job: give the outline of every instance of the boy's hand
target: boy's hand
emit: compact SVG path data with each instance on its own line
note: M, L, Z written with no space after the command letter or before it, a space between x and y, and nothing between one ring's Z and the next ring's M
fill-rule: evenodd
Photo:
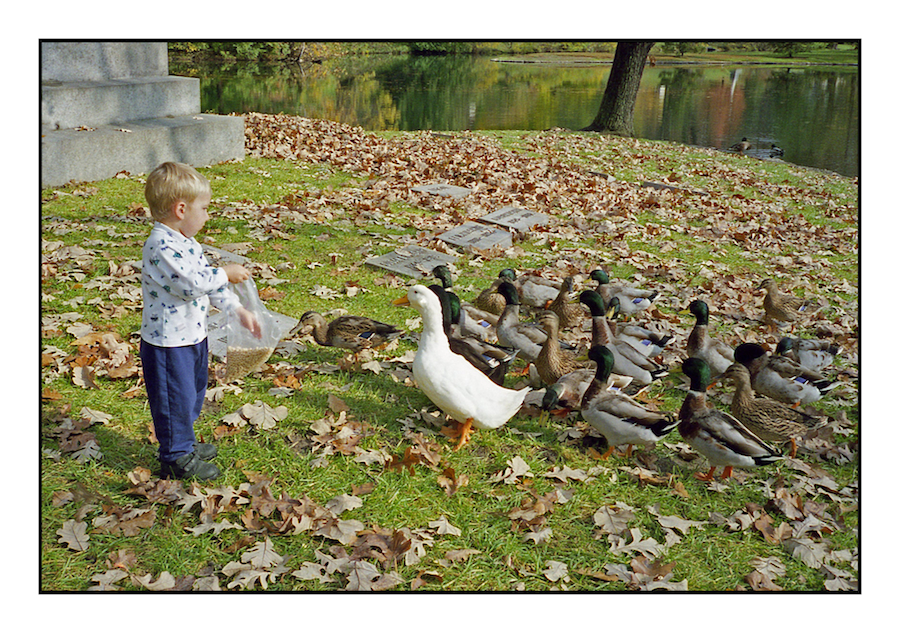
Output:
M243 307L236 308L236 312L242 325L252 333L255 338L262 339L261 326L255 314Z
M250 272L242 265L235 263L231 263L223 266L228 278L228 281L233 284L240 283L250 278L251 276Z

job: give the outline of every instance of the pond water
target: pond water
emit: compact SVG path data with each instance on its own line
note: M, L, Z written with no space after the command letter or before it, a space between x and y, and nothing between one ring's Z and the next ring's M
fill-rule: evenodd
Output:
M498 62L486 57L457 56L435 57L391 56L367 56L302 66L261 67L255 64L207 67L170 65L170 73L201 77L201 110L215 113L248 112L284 113L339 121L372 130L547 129L553 127L579 129L588 125L597 112L610 68L609 64L571 65ZM858 67L839 66L777 66L659 65L645 69L635 110L635 132L639 138L675 141L692 145L725 148L747 136L756 150L765 151L774 144L783 149L785 161L830 170L850 177L859 175L860 151L860 92Z

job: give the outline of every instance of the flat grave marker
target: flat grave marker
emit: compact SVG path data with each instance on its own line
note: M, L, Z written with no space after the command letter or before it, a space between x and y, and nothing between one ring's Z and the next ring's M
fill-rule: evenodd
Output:
M484 250L497 246L507 248L512 246L512 234L506 230L474 222L468 222L438 236L443 242L461 247L472 247Z
M507 206L479 218L482 221L521 231L529 231L535 226L542 226L546 224L548 220L548 216L544 214L512 206Z
M466 196L474 190L468 188L445 184L430 184L412 187L412 191L457 198Z
M413 245L407 245L387 254L367 259L366 264L376 267L386 269L395 273L419 279L431 274L435 266L442 264L454 263L458 259L454 256Z

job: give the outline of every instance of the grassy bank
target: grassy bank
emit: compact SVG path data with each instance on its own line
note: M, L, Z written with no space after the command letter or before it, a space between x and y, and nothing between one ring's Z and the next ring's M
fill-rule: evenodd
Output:
M218 445L223 478L208 485L158 481L147 404L139 376L140 278L134 266L149 228L139 174L43 191L42 198L41 588L46 591L127 590L431 591L854 590L858 581L858 182L787 164L672 144L559 132L433 133L369 133L337 123L252 114L247 117L247 159L202 169L214 187L212 216L198 240L246 256L269 309L297 318L307 310L368 315L409 330L396 344L355 361L300 334L283 342L264 369L232 385L212 384L197 433ZM641 396L656 407L677 412L687 385L678 368L694 318L680 313L694 297L710 302L714 332L732 344L751 339L773 347L778 337L762 327L759 281L773 276L794 294L818 299L822 308L797 334L832 338L845 349L832 372L840 385L814 407L830 420L823 434L802 444L797 458L708 485L692 477L709 466L674 433L656 447L599 460L606 444L574 414L546 419L529 407L498 432L481 431L459 452L441 432L443 420L411 381L410 360L420 326L415 312L390 305L410 281L363 262L411 243L456 254L456 292L469 301L506 266L555 278L573 274L581 288L594 267L661 293L651 318L675 336L665 357L672 371ZM465 221L510 204L547 214L549 224L504 250L467 253L446 248L435 236ZM466 198L450 199L410 191L433 181L473 188ZM590 337L588 326L564 334L582 346ZM720 386L709 393L725 409L731 390ZM508 376L507 387L525 380Z

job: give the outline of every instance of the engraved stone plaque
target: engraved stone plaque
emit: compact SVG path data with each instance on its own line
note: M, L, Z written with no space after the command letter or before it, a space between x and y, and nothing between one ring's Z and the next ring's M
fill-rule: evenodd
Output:
M437 195L453 197L464 197L473 191L468 188L445 184L430 184L413 187L411 191L422 192Z
M419 279L431 274L434 266L456 262L457 257L413 245L409 245L397 249L391 253L367 259L366 264L376 267L383 268L395 273Z
M549 217L543 214L512 206L507 206L479 218L480 220L491 223L522 231L527 231L536 226L540 226L545 225Z
M480 249L487 249L497 246L504 248L512 247L512 234L505 230L473 222L466 223L438 236L444 242L461 247L472 247Z

